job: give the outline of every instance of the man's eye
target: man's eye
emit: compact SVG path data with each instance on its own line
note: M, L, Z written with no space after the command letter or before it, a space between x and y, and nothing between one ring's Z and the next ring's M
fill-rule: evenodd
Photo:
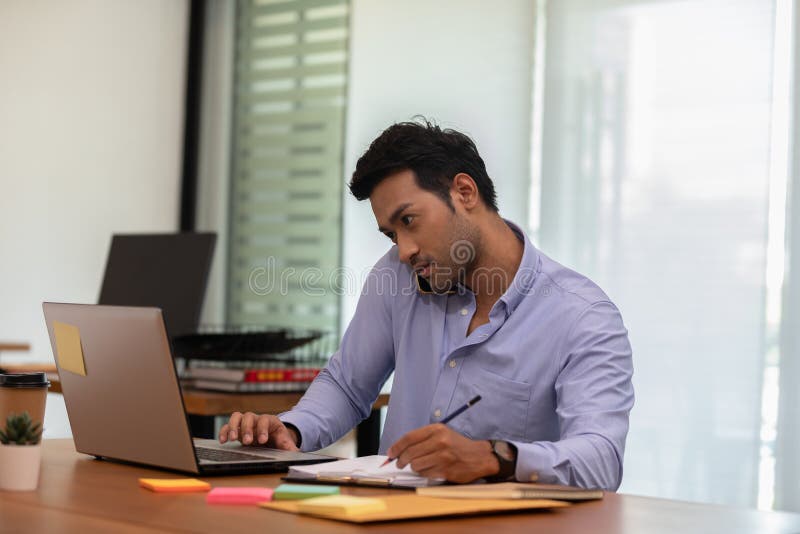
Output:
M405 215L399 220L406 226L410 225L413 222L414 216L409 215Z
M392 232L385 232L386 237L387 237L393 242L395 242L395 234Z

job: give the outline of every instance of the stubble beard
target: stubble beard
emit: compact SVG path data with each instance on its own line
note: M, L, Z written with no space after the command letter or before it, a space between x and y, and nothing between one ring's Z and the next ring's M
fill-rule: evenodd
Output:
M447 259L445 264L437 262L437 266L429 280L431 287L438 292L453 291L458 283L467 285L470 275L478 264L481 247L481 235L477 228L458 214L454 214L452 219L451 230L446 248L443 252L442 257Z

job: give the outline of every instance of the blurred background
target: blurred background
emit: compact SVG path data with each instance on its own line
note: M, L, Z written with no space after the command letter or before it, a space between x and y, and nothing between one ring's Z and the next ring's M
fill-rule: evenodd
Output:
M369 205L350 198L345 185L359 155L387 125L420 115L473 136L497 186L501 215L522 225L543 252L594 279L620 307L633 344L637 400L632 415L621 492L800 512L800 267L799 153L796 148L799 11L794 0L455 0L394 2L387 0L50 0L0 2L0 341L29 343L31 350L0 352L0 363L53 361L41 310L42 300L96 303L112 234L204 230L219 234L202 320L206 324L256 324L316 328L338 337L352 316L363 276L391 244L377 230ZM253 291L252 272L273 267L281 272L320 274L302 283L290 276L284 292ZM49 395L45 437L71 435L60 395Z

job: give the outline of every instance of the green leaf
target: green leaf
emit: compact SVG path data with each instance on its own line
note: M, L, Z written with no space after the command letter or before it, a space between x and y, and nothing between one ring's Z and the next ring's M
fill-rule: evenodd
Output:
M7 419L6 424L6 430L2 433L3 443L14 443L22 445L30 444L34 445L40 442L42 431L42 426L40 422L34 423L27 412L19 414L10 414Z

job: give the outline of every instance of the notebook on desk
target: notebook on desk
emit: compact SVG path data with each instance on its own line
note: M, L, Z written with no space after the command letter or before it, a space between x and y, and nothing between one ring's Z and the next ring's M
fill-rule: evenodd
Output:
M290 465L315 463L337 460L328 456L247 446L236 443L220 444L214 440L192 439L161 310L157 308L45 303L43 308L75 444L77 451L98 457L137 463L196 474L221 474L285 472Z
M580 501L602 499L604 495L603 489L588 489L570 486L530 483L504 482L504 483L472 484L428 488L424 487L417 488L417 493L424 496L446 498L473 499L548 499L568 501Z
M443 484L444 479L430 479L417 474L408 466L402 469L398 469L395 462L382 466L387 457L380 455L373 455L317 465L290 466L286 480L301 482L313 482L400 488L415 488Z

